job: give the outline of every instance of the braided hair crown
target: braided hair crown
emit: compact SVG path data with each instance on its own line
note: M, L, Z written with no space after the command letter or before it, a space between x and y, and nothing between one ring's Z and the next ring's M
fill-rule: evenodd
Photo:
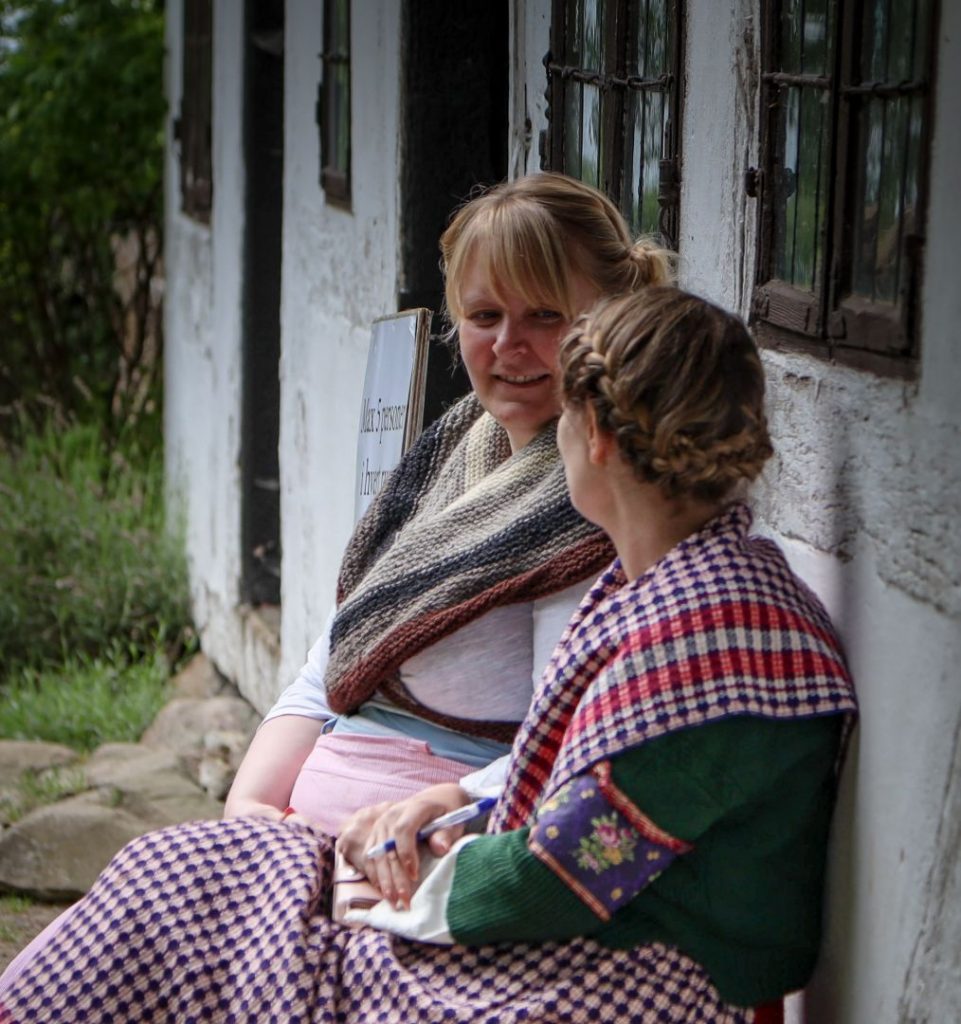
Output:
M619 452L640 480L657 484L667 496L717 500L727 497L737 484L755 479L773 452L764 411L764 374L758 351L743 321L702 298L672 287L652 287L601 302L591 312L579 318L561 347L563 401L575 407L592 404L599 427L615 437Z

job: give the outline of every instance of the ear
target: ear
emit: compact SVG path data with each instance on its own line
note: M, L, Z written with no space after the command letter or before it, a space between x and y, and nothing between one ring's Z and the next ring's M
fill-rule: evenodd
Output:
M589 403L586 403L586 416L588 451L589 463L596 465L605 465L616 448L616 443L613 435L601 429L598 424L594 407Z

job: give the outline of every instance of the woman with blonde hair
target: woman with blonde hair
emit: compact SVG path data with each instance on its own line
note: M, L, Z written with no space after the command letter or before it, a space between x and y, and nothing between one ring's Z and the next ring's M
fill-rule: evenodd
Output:
M116 858L84 902L73 926L3 996L15 1021L33 1021L44 1006L60 1021L212 1019L332 1022L533 1022L634 1021L643 1024L762 1024L778 1019L781 995L806 983L817 953L826 843L840 757L857 710L853 689L834 630L816 597L793 575L777 545L749 534L751 515L738 494L772 453L763 410L764 372L741 321L705 301L668 287L606 301L578 321L559 355L564 409L557 435L573 503L611 537L618 556L591 589L564 631L514 743L504 788L483 836L440 830L418 849L415 832L436 814L466 805L472 794L450 783L347 821L336 846L382 891L379 904L339 925L323 909L330 890L332 843L308 826L251 819L187 826L138 839Z
M226 806L226 816L294 816L336 834L344 818L357 808L410 795L433 783L458 780L506 753L528 706L534 684L574 606L611 553L605 536L570 507L556 444L558 344L573 318L597 299L669 279L670 255L645 240L633 242L616 207L598 190L561 174L538 174L498 185L473 198L457 211L440 241L448 318L473 387L471 393L424 433L399 466L353 534L341 565L336 608L302 672L267 715L238 773Z

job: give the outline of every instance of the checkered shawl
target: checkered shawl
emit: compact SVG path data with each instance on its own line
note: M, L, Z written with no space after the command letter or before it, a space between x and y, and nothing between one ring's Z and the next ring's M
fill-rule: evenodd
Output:
M345 554L338 584L338 610L333 624L326 682L329 705L339 713L354 710L378 690L397 704L442 725L467 733L509 742L517 731L518 722L485 722L442 715L416 702L400 682L398 668L405 660L497 606L534 600L595 576L614 554L607 536L572 507L556 442L556 424L552 423L513 455L506 433L471 394L461 401L424 433L389 479L358 526Z
M597 581L568 625L544 674L526 718L516 738L506 788L489 822L488 831L510 830L528 823L541 800L594 765L664 734L734 715L791 718L844 713L852 724L857 709L853 685L829 618L815 595L792 573L781 550L771 541L747 534L753 517L746 506L736 503L671 551L640 578L628 582L618 560Z

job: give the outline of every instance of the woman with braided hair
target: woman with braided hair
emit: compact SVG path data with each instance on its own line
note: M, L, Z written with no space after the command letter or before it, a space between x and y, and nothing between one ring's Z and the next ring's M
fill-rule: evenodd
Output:
M483 835L437 831L418 852L413 833L435 814L466 804L469 792L449 783L345 824L336 846L384 895L375 907L335 924L324 909L331 883L332 843L310 826L251 818L199 823L138 839L114 859L65 932L2 996L13 1021L270 1020L324 1022L535 1022L634 1021L643 1024L762 1024L779 1019L782 995L807 983L817 953L826 843L839 763L856 711L854 692L834 630L818 599L793 575L777 545L749 534L751 515L737 495L771 454L763 407L763 373L755 347L741 321L703 300L669 287L601 302L577 322L559 354L563 402L558 438L574 506L610 535L618 556L595 583L564 631L514 743L502 793ZM371 855L371 847L391 839L397 855Z

